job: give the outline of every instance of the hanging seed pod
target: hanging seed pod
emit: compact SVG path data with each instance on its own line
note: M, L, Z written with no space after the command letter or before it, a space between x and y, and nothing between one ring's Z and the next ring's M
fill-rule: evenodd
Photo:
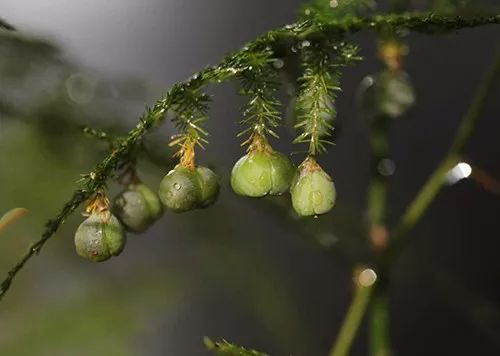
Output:
M86 213L91 214L85 221L80 224L75 234L75 242L76 252L82 257L94 262L99 262L107 260L112 256L116 256L120 254L124 248L126 243L126 235L123 227L119 221L109 210L109 202L103 192L98 192L95 198L90 201L86 208Z
M256 137L250 147L248 154L239 159L233 167L231 177L231 185L234 192L239 195L251 197L262 197L268 195L280 195L284 193L289 189L291 181L295 172L295 168L288 158L284 155L273 150L263 137Z
M213 171L208 168L200 166L193 169L181 166L178 166L167 174L160 183L159 195L160 199L167 208L175 212L183 212L199 208L204 208L214 203L218 196L219 190L219 185L217 177Z
M301 216L313 216L323 214L329 212L334 206L336 198L336 192L334 184L331 178L319 165L313 157L309 156L299 167L299 170L294 178L290 189L292 200L292 204L296 212Z
M175 212L184 212L194 209L200 200L201 193L199 187L199 183L197 178L196 171L190 169L185 167L176 167L167 174L160 183L159 195L160 199L167 208Z
M200 190L200 195L199 206L203 208L212 205L216 200L219 194L220 188L217 176L212 170L206 167L200 166L196 168L197 177Z
M139 182L129 184L114 200L113 207L113 212L122 223L127 230L138 233L145 231L152 224L162 215L162 206L158 196L146 185Z

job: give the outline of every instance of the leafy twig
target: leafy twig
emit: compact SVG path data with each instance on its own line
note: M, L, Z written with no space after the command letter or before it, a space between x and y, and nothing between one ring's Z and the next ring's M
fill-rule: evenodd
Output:
M280 103L275 96L279 87L278 83L277 72L273 69L271 65L273 61L272 57L273 53L269 48L259 53L253 54L248 56L248 66L238 77L241 84L240 94L249 98L248 102L243 109L243 117L242 124L246 128L237 136L247 135L251 136L243 144L251 143L253 135L265 136L270 135L278 139L275 129L279 124L281 120L281 116L279 110Z
M357 51L355 47L341 43L335 46L336 50L332 55L330 48L334 46L329 42L324 43L320 42L312 44L308 41L304 41L307 47L302 50L304 73L299 79L300 85L300 92L296 102L298 117L295 127L302 131L293 143L309 143L308 153L313 156L326 151L325 145L333 143L329 140L333 130L333 121L336 115L334 103L336 93L341 90L339 80L341 67L354 59Z
M175 109L175 105L180 104L177 98L184 98L182 93L190 90L200 82L205 83L227 81L246 69L246 60L249 54L259 52L270 46L275 48L274 52L276 57L284 55L282 48L288 43L306 39L331 38L332 34L339 35L345 35L367 29L372 29L382 26L389 26L430 33L441 32L490 24L500 24L500 15L473 17L469 18L411 14L402 15L383 15L364 18L348 18L325 23L318 23L310 21L300 22L270 31L251 42L244 48L224 58L218 65L205 68L188 80L174 85L165 96L156 103L152 108L148 108L137 124L127 135L118 147L114 149L88 174L84 176L82 182L83 188L75 191L72 198L65 204L55 219L49 221L39 240L33 243L22 257L10 270L4 280L0 285L0 299L9 289L13 280L29 259L38 253L44 245L56 232L65 219L77 209L79 205L101 188L116 168L127 159L130 150L134 149L148 131L162 120L169 108Z
M245 348L231 343L225 340L217 342L213 342L212 340L205 336L204 340L205 346L217 356L268 356L268 355L258 351L250 349Z

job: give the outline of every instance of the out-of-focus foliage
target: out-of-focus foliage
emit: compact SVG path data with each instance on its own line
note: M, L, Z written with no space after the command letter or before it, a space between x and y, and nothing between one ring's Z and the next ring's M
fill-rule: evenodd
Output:
M14 208L9 211L3 215L0 219L0 232L6 228L15 221L23 216L28 212L27 209L21 208Z
M268 356L268 355L255 350L247 349L243 347L233 344L225 340L217 342L214 342L208 338L205 338L204 341L207 348L212 351L214 355L219 356Z
M375 0L313 0L301 7L299 11L300 15L306 18L313 17L321 22L325 22L350 16L352 17L361 15L375 9L376 5Z

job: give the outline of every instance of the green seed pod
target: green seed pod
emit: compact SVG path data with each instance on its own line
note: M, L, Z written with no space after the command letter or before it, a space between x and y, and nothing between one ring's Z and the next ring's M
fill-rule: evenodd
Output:
M289 188L295 169L289 159L284 155L278 152L258 151L253 151L244 156L234 165L231 176L231 186L236 194L251 197L262 197L268 195L280 195L287 191Z
M219 194L220 188L217 176L212 170L206 167L200 166L196 168L196 171L200 190L201 198L200 196L199 207L207 207L215 202Z
M296 169L288 158L288 157L281 153L274 151L271 155L270 161L271 171L271 178L272 186L269 195L281 195L288 191L295 173Z
M166 207L175 212L183 212L195 209L200 200L201 194L199 185L197 172L184 167L176 167L167 174L160 183L159 194L160 199Z
M162 205L156 193L151 190L148 186L142 183L136 184L129 184L126 189L119 194L115 199L113 205L113 211L117 218L120 220L127 230L138 233L145 231L149 226L161 216L162 212Z
M83 222L79 226L75 234L75 242L76 252L82 257L94 262L99 262L107 260L112 256L116 256L120 254L124 248L126 243L126 237L125 232L121 224L116 217L112 215L108 210L104 212L94 213Z
M294 178L290 191L292 199L292 204L296 212L302 216L310 216L323 214L328 212L334 207L336 196L336 192L334 184L330 176L317 164L313 158L308 157L300 167L298 172Z

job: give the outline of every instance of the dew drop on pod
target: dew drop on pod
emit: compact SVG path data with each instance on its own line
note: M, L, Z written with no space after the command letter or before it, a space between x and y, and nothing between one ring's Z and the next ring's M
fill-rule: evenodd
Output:
M113 203L113 211L116 216L128 231L139 233L143 232L157 220L161 217L163 211L161 203L157 194L146 185L135 178L135 181L128 184L124 190L118 194Z
M86 213L89 214L88 218L80 224L75 234L75 247L78 255L93 262L101 262L118 255L123 251L126 243L126 236L124 228L117 218L109 211L109 202L102 192L96 194L96 196L87 206Z
M298 171L295 176L291 185L290 191L294 210L301 216L312 216L324 214L330 211L334 206L336 198L336 192L334 184L331 178L320 166L312 156L308 156L299 167Z
M295 168L288 158L283 154L273 150L264 137L254 133L248 153L237 161L232 170L231 177L231 185L234 192L239 195L251 197L263 197L267 195L280 195L288 191L292 179L295 172Z
M209 206L215 202L218 196L220 188L216 174L208 168L200 166L196 167L186 167L181 164L169 172L162 180L160 184L159 193L160 200L169 210L180 213L199 208L204 208Z

